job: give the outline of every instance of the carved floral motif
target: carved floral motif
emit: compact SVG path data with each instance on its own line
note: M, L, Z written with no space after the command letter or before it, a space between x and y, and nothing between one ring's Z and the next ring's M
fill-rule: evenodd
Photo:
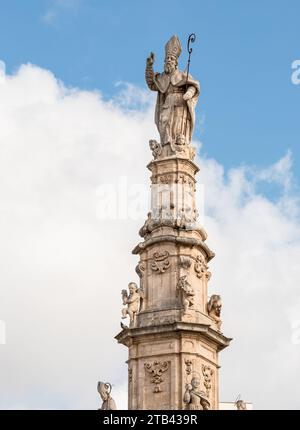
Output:
M145 264L144 262L140 262L136 267L136 272L140 278L142 278L145 272L146 268Z
M204 379L204 385L206 389L206 393L208 397L212 386L211 382L213 373L214 373L210 366L202 364L202 372Z
M168 251L165 251L161 252L155 252L153 256L153 261L152 259L151 267L153 271L156 271L161 274L165 272L170 266L170 263L168 259L169 255L169 253Z
M153 363L147 362L143 365L148 373L150 373L151 377L151 381L154 385L154 393L158 393L161 392L160 384L165 380L162 378L162 374L167 371L169 367L169 363L166 361L160 362L162 361L154 361Z
M196 259L196 261L194 265L194 268L198 278L202 279L204 277L209 281L211 277L211 272L208 271L208 267L206 263L203 258L198 255Z

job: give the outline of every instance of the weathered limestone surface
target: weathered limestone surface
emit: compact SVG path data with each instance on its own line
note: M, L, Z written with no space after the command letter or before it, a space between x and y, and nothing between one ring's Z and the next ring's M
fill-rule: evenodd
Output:
M208 265L214 254L206 244L207 234L199 223L195 197L198 166L193 162L195 151L190 142L195 121L194 110L199 94L199 83L177 70L178 58L181 51L179 40L174 35L166 46L165 72L156 75L153 70L154 54L147 59L146 80L150 89L159 92L155 118L161 141L150 140L153 159L148 166L151 173L151 211L139 232L142 239L132 252L140 257L136 269L141 285L130 284L131 296L123 290L123 303L128 305L122 312L123 317L130 316L129 326L122 325L123 329L115 338L128 348L128 381L129 409L217 409L219 404L218 353L230 343L230 339L223 335L221 329L221 297L215 294L209 302L208 286L211 276ZM130 303L130 297L135 298L134 305Z

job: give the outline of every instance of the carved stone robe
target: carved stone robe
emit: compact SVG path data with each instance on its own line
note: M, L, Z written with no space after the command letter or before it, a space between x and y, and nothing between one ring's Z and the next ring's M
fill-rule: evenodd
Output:
M160 73L153 73L153 70L146 72L146 80L150 89L158 92L155 113L155 122L160 135L162 145L169 144L184 144L181 140L183 138L185 143L189 144L191 140L195 122L195 107L199 96L200 90L199 82L193 79L190 74L186 81L187 74L176 69L172 74ZM187 90L192 90L193 95L191 99L187 101L183 100L183 96Z

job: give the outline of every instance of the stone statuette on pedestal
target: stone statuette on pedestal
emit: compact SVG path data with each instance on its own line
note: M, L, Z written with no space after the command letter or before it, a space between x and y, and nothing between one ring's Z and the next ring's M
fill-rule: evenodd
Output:
M99 393L103 403L100 409L103 410L117 410L115 402L111 396L110 394L112 388L110 383L98 382L97 389Z
M146 81L149 88L157 93L155 120L161 141L149 140L153 158L147 166L151 173L151 209L144 224L139 231L142 240L134 249L132 253L139 256L136 272L139 278L140 288L135 284L129 284L130 294L123 292L123 302L126 306L122 312L123 317L130 316L130 327L121 324L122 330L116 337L117 341L128 347L128 409L178 410L183 409L219 409L219 366L218 353L231 342L220 330L220 302L214 300L208 305L208 286L211 276L207 264L215 256L206 243L207 233L199 222L196 204L196 175L199 169L193 160L195 153L191 141L195 123L195 108L200 92L199 82L178 69L178 61L181 50L179 39L174 35L165 46L165 64L163 73L154 73L154 54L150 54L146 62Z

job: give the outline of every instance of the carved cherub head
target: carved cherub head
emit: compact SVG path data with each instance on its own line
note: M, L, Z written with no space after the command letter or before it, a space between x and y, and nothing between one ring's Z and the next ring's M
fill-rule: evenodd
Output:
M221 296L219 295L212 295L208 303L207 308L209 314L212 313L219 317L220 317L221 313L222 303Z
M137 292L138 288L137 284L133 282L131 282L128 284L128 288L131 295L132 295Z
M185 135L181 134L178 134L176 137L176 144L181 146L186 144L186 139Z
M194 376L191 381L191 385L193 389L197 389L200 385L201 384L200 377L196 376Z

